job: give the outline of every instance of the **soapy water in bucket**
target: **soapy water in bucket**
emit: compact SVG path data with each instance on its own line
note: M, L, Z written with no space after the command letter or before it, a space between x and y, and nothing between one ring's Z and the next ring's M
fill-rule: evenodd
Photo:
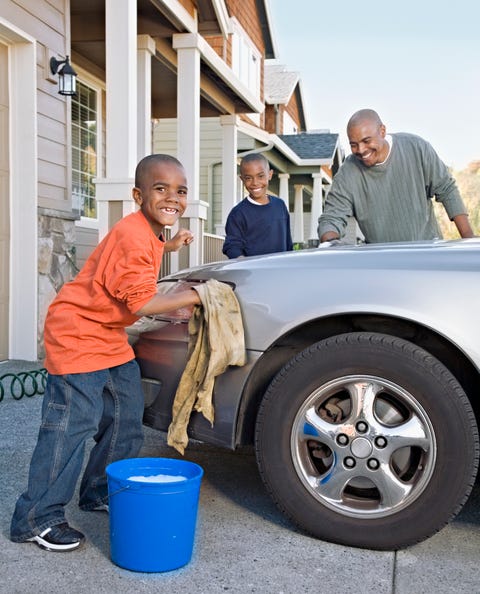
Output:
M165 483L185 481L187 480L187 477L179 475L176 476L164 474L156 474L158 475L142 476L143 475L135 476L130 476L127 480L142 482L155 483Z

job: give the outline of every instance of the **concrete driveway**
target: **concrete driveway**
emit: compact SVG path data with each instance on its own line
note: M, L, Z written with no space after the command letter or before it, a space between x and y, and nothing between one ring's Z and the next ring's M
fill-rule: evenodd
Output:
M286 520L276 508L265 491L258 474L253 451L245 450L235 453L200 444L190 444L184 457L201 465L205 472L202 482L194 550L191 562L183 568L165 573L137 573L119 568L110 561L108 514L99 512L86 513L79 510L74 499L67 508L68 521L87 535L87 543L81 550L65 554L45 552L33 544L13 544L8 538L10 520L16 498L26 485L29 460L35 443L40 416L41 396L14 400L8 393L0 403L0 471L2 476L0 519L0 594L31 594L40 592L81 594L122 593L216 594L257 593L265 594L328 593L421 594L480 593L480 487L478 483L461 515L439 533L423 543L399 552L381 552L348 548L317 540L301 533ZM146 428L143 456L178 457L175 451L165 445L165 435ZM0 362L0 376L9 371L35 368L26 362Z

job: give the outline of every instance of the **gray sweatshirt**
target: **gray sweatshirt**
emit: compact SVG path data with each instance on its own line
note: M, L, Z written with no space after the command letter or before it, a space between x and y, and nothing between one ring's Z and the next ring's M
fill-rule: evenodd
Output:
M330 191L326 199L324 211L319 220L318 233L320 238L326 231L334 231L343 237L349 216L355 217L367 243L406 241L440 238L441 234L435 218L431 197L443 204L450 219L460 214L466 214L466 210L454 180L430 144L418 136L405 133L391 134L393 141L389 157L384 163L368 168L354 156L349 155L334 178Z

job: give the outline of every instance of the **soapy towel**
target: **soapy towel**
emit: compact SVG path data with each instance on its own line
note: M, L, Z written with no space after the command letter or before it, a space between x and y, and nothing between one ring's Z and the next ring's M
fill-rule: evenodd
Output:
M187 426L193 410L200 412L213 425L214 419L213 390L215 378L226 370L229 365L242 366L246 364L244 333L240 307L231 287L214 279L210 279L205 283L194 286L201 299L202 306L195 306L189 322L189 342L186 367L182 375L176 392L172 409L172 421L168 429L167 442L183 455L184 450L188 443Z

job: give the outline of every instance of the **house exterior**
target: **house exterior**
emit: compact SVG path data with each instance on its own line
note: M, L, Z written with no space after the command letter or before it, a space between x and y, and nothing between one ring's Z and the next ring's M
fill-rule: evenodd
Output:
M189 186L188 208L180 224L191 228L197 239L192 245L165 262L164 272L220 258L224 224L229 211L243 195L236 171L242 153L253 150L265 152L274 172L271 189L285 199L292 213L295 241L303 245L316 238L316 221L328 186L343 157L335 134L307 131L299 76L278 64L267 0L3 0L0 6L0 244L1 273L0 296L0 359L13 358L33 360L43 356L42 337L46 309L64 282L72 279L92 249L118 219L134 210L131 191L137 161L153 151L175 154L186 167ZM68 55L77 74L77 94L69 98L58 93L58 75L50 69L51 58L62 60Z

